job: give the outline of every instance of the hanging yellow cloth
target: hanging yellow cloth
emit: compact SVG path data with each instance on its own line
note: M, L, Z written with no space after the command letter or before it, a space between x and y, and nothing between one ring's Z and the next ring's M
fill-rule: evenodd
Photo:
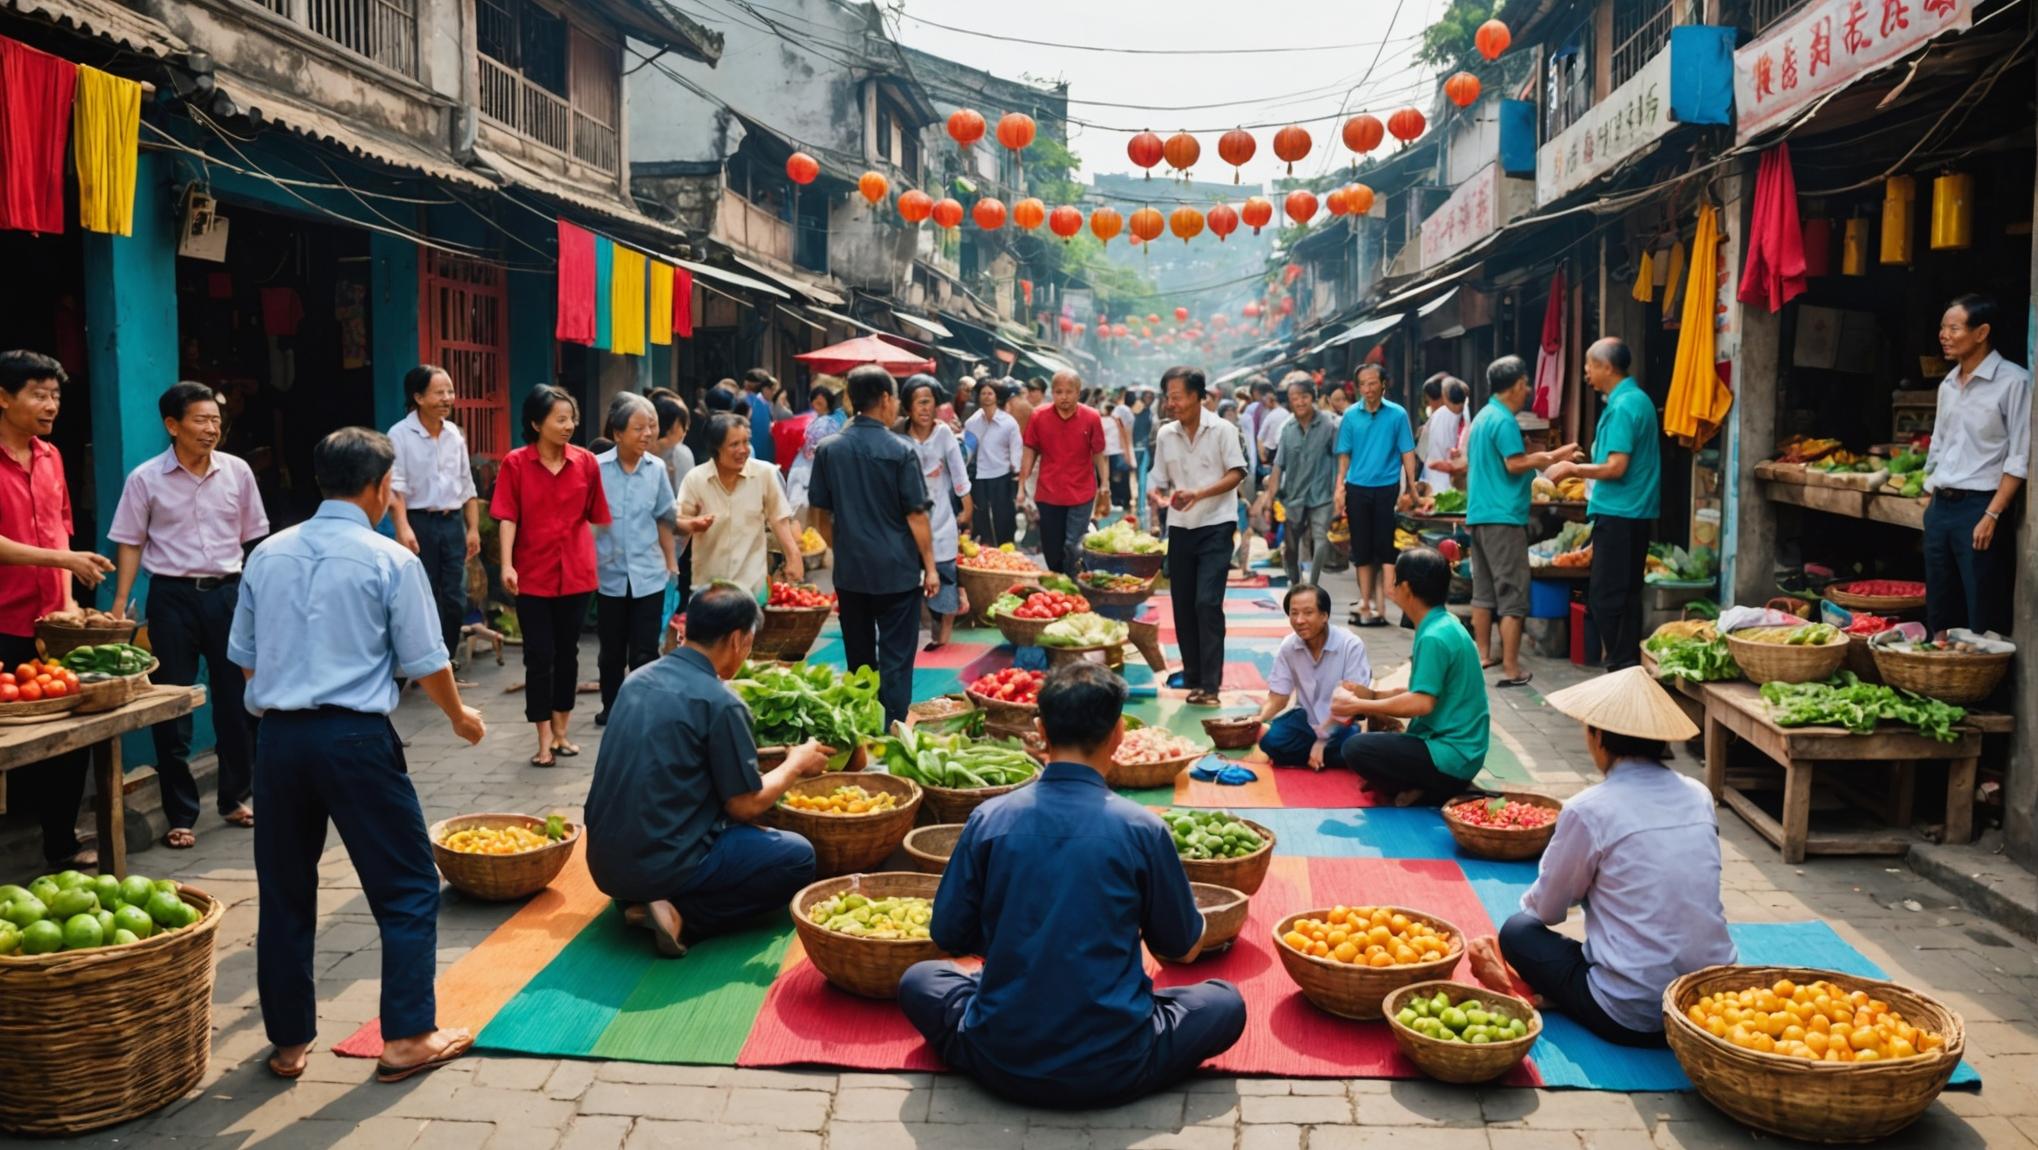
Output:
M141 84L80 64L73 106L73 148L79 189L80 223L85 230L124 236L131 236L137 167Z
M1715 364L1717 342L1713 313L1717 291L1718 231L1716 211L1710 203L1702 201L1691 255L1690 274L1685 289L1681 329L1663 421L1663 432L1695 450L1716 434L1732 402L1732 394L1721 381Z
M1631 292L1632 298L1638 302L1648 303L1654 299L1654 270L1653 253L1646 249L1641 254L1636 281Z
M672 342L673 290L675 267L661 260L649 263L649 343L660 346L670 346Z
M646 288L647 260L645 254L620 245L615 246L612 269L612 314L611 351L617 354L641 356L646 353Z
M1686 249L1680 237L1673 246L1669 255L1662 310L1665 329L1675 330L1679 322L1679 285L1684 273L1686 257Z

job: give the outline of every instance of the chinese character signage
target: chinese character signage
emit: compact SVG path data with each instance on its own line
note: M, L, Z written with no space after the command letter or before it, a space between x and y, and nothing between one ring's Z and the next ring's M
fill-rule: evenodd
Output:
M1891 63L1943 33L1968 29L1972 22L1972 0L1814 0L1734 55L1734 69L1737 140L1744 143L1808 107L1813 101Z
M1428 268L1440 263L1494 232L1526 211L1527 181L1503 178L1497 162L1483 167L1457 187L1442 207L1423 220L1420 229L1419 268Z
M1633 75L1537 151L1535 200L1538 205L1547 204L1597 178L1666 134L1674 126L1670 103L1672 49L1667 46Z

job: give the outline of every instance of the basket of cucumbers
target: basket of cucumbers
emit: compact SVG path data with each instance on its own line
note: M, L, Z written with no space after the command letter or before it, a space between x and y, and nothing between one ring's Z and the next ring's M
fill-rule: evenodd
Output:
M149 676L159 665L158 660L147 650L125 642L72 648L58 661L78 676L80 701L75 713L86 714L111 711L132 701L148 691L152 686Z

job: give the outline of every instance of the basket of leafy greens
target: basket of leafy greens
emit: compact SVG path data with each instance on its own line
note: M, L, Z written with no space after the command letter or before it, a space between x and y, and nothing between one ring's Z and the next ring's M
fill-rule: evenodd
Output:
M884 709L877 697L879 674L869 667L842 674L822 663L793 668L746 665L730 685L751 711L753 734L763 761L768 753L815 739L835 751L830 760L831 769L841 770L863 757L862 742L885 731Z
M1694 620L1667 623L1643 643L1644 651L1654 660L1656 677L1705 682L1741 678L1742 670L1711 622Z
M1761 695L1769 707L1771 720L1781 727L1838 726L1857 734L1871 734L1882 720L1905 723L1936 742L1956 742L1960 736L1954 729L1966 716L1965 709L1911 692L1865 683L1851 672L1842 671L1823 682L1795 683L1769 682L1761 686Z

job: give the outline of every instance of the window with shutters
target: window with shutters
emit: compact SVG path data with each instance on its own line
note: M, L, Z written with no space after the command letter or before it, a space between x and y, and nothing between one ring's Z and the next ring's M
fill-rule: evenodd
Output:
M455 387L453 421L464 431L473 459L499 461L514 445L510 434L506 270L502 265L425 248L420 251L421 361L445 368Z
M620 44L533 0L475 0L481 116L523 137L604 172L621 173L620 116L621 101Z

